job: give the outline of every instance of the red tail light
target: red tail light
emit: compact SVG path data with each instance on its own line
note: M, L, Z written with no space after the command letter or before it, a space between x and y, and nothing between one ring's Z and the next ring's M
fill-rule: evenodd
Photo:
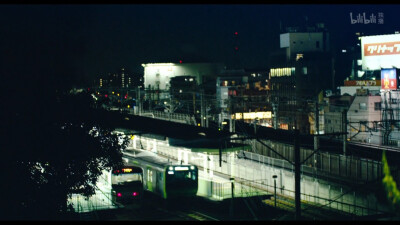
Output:
M120 197L123 195L121 193L117 193L117 196Z

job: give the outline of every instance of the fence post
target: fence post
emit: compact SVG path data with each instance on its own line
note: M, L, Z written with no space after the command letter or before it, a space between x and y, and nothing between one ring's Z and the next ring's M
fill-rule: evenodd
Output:
M342 202L341 200L342 212L343 210L343 203L344 197L343 193L343 189L341 186L341 196Z
M357 159L355 164L356 164L355 172L356 170L356 180L358 180L358 173L359 175L358 171L358 167L359 167L357 162L359 162Z
M331 173L331 155L332 154L328 153L328 171L330 175Z
M323 155L321 152L320 157L320 163L321 171L324 171L323 166Z

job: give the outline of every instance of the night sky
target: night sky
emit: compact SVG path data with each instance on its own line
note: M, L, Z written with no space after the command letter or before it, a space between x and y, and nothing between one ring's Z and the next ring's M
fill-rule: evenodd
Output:
M331 39L338 50L352 42L350 36L358 31L370 34L388 34L400 29L400 23L396 16L400 5L331 5L327 4L315 5L300 4L296 5L242 4L235 5L231 4L185 5L180 4L142 5L133 4L129 5L98 4L80 5L37 5L0 5L0 21L1 33L0 37L1 65L0 71L5 80L19 87L48 84L55 85L86 85L96 77L114 72L123 67L137 73L143 73L141 63L174 62L222 62L229 65L233 63L234 47L234 31L239 33L237 45L240 62L244 68L267 68L268 55L279 48L279 34L280 20L283 27L299 25L307 18L310 25L323 21L331 34ZM367 16L381 12L384 14L384 24L350 24L350 11L354 16L365 12Z

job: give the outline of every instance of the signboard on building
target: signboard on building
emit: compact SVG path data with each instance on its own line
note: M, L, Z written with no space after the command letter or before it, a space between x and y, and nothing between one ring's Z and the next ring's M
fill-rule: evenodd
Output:
M396 69L382 69L381 72L381 89L386 90L396 90L397 88L397 76Z
M388 35L384 35L370 36L361 37L362 68L364 70L379 70L382 68L400 68L400 34L392 34Z
M381 86L381 81L379 80L350 80L346 81L345 79L344 84L344 86Z

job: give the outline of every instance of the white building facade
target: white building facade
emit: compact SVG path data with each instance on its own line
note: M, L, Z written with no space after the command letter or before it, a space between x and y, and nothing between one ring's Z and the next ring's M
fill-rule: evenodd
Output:
M387 145L397 146L400 147L400 90L382 90L381 93L382 103L381 107L382 113L382 142Z
M373 96L366 95L362 96L355 96L355 97L347 113L347 130L348 134L347 136L348 140L352 141L356 141L368 143L381 144L380 138L381 136L381 131L378 126L378 125L381 120L381 96Z
M294 56L294 54L300 54L308 52L318 52L329 51L329 47L326 43L328 42L326 34L322 32L294 32L288 33L280 34L280 48L286 48L286 54L287 60ZM325 39L324 37L325 34Z
M170 86L170 78L178 76L192 76L196 77L197 85L202 84L204 79L207 79L207 77L217 77L225 67L222 63L182 63L178 64L174 63L149 63L147 64L141 64L144 68L144 86L146 89L159 90L168 90Z

